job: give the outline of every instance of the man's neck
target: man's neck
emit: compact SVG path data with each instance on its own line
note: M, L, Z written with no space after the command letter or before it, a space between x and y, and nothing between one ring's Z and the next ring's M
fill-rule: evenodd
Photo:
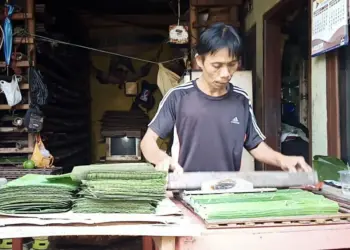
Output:
M209 85L201 75L197 81L197 85L199 89L207 95L215 97L223 96L224 95L228 92L226 84L225 87L221 88L214 88Z

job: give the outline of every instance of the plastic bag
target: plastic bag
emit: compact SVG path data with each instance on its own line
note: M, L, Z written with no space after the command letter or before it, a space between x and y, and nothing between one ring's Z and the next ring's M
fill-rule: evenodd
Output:
M11 82L7 82L3 80L0 81L0 88L3 93L4 93L7 100L8 105L12 107L18 104L22 101L22 97L20 89L18 83L18 79L14 74Z
M38 134L36 141L36 142L33 153L31 159L35 164L37 168L51 168L53 164L54 160L54 158L50 153L45 147L42 141L40 136Z

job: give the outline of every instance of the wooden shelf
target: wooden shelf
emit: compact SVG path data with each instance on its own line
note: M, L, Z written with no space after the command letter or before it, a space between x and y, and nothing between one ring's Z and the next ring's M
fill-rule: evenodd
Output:
M18 110L25 110L29 109L29 104L19 104L21 105L17 105L12 108L14 108ZM0 104L0 110L7 110L11 109L11 107L5 104Z
M20 83L19 85L20 89L25 90L29 89L29 83Z
M11 20L20 20L33 19L33 14L31 13L14 13L11 18ZM1 21L2 20L6 19L5 18L5 17L2 13L0 16Z
M32 44L34 43L34 39L29 37L15 37L13 42L16 44Z
M20 67L29 67L29 61L17 61L15 64L15 66ZM2 68L6 67L6 65L5 61L1 61L0 63L0 67L2 67Z
M202 28L204 28L213 24L217 22L215 21L211 22L206 22L203 24L199 24L195 22L193 24L193 29ZM228 21L230 22L222 22L228 25L232 25L233 27L238 28L240 27L240 23L238 22L234 22Z
M25 153L31 153L33 152L33 148L24 148L20 149L14 148L0 148L0 154L8 154Z
M20 132L27 132L27 129L25 128L9 127L0 127L0 133L5 133Z
M206 7L211 6L215 7L222 6L228 6L239 5L243 4L243 0L191 0L190 3L192 5L198 7Z

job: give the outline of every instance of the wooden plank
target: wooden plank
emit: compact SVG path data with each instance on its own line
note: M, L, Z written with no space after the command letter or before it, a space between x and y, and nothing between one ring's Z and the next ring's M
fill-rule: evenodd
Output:
M349 221L350 219L350 214L335 214L333 215L318 215L296 216L274 217L259 218L255 218L233 219L227 219L211 220L207 220L208 225L209 224L230 224L251 223L257 224L260 223L268 223L297 222L302 223L303 221L306 222L310 222L315 221L313 222L319 223L329 221L341 221L339 220Z
M0 153L3 154L5 153L8 154L25 153L31 153L33 152L33 148L24 148L20 149L14 148L0 148Z
M193 28L200 28L207 27L215 23L218 23L215 21L208 21L203 24L193 23ZM229 22L224 22L225 24L230 25L236 28L239 28L240 27L240 23L239 22L227 21Z
M195 213L194 209L188 204L185 201L181 200L181 204L190 211L195 218L200 221L204 223L207 229L221 229L244 228L274 227L298 226L313 225L342 224L349 224L350 220L350 213L344 213L329 215L316 215L296 216L274 217L249 218L235 219L229 219L207 220L202 219L199 215Z
M224 6L241 5L243 2L243 0L191 0L190 4L194 6L199 7L220 6Z
M28 60L32 61L32 65L36 65L36 52L34 44L28 44L27 47L27 54ZM28 33L31 34L35 34L35 20L36 19L32 18L27 22ZM26 12L32 14L33 16L34 10L34 0L26 0ZM34 138L33 134L29 134L28 132L28 147L33 148L34 146ZM30 90L28 93L28 102L31 103L31 101ZM33 152L30 152L29 156L28 154L28 159L30 159L32 155L30 154Z
M19 132L24 132L28 130L25 128L9 127L0 127L0 132L3 133Z
M25 89L29 89L29 83L20 83L19 85L20 89L25 90Z
M307 185L316 185L318 182L317 172L312 172L308 173L304 172L293 173L280 171L256 171L252 172L191 172L180 174L169 174L167 190L189 190L200 189L203 182L221 179L232 179L241 178L252 183L255 188L261 188L274 187L278 188L287 187L297 187Z
M29 109L29 104L23 104L17 105L13 107L11 107L5 104L0 104L0 110L8 110L12 108L16 109L23 110Z
M145 236L143 237L142 250L153 250L153 241L152 237Z
M13 238L12 241L12 250L22 250L23 248L23 239L21 238Z
M190 5L190 23L189 27L190 35L190 39L191 47L195 47L197 43L199 36L199 32L195 27L194 29L194 24L197 23L198 19L198 15L196 6ZM199 69L199 65L198 67L195 57L195 53L194 50L191 50L191 67L193 70L197 70Z
M29 67L29 61L18 61L15 63L16 67ZM6 65L5 61L1 61L0 63L0 67L6 67Z
M13 41L14 41L15 44L32 44L34 43L34 39L29 37L15 37Z
M33 14L31 13L14 13L11 18L11 20L20 20L31 19L33 18ZM1 21L2 20L6 17L2 14L0 16Z

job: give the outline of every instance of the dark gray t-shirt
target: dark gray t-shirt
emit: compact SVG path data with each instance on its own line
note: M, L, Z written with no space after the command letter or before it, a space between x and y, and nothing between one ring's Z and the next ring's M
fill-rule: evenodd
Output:
M255 119L248 95L243 89L229 84L229 90L227 94L223 96L217 97L208 96L198 88L196 81L182 84L168 91L159 105L157 112L149 126L159 137L164 138L175 129L174 135L179 142L180 146L179 153L179 164L183 167L185 172L202 171L240 171L243 148L244 146L248 151L258 146L265 138L258 126Z

